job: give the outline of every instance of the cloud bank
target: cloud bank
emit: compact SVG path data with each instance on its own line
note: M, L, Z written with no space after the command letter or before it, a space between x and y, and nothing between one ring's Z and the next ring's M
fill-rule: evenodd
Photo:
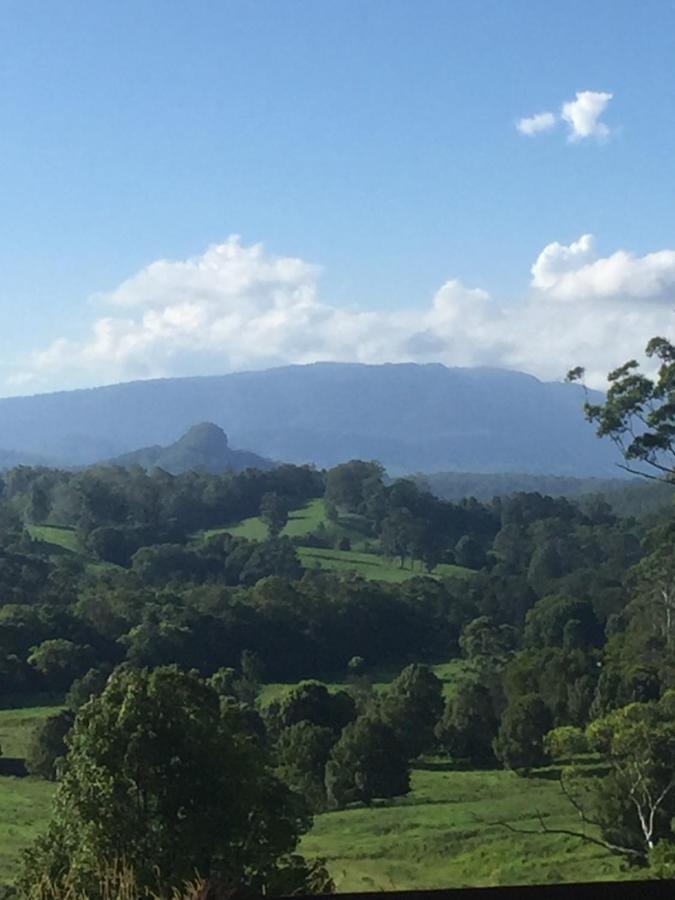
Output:
M298 258L272 256L259 244L247 246L236 236L208 248L203 255L186 260L154 262L96 301L106 308L84 341L60 339L31 355L23 369L5 382L7 394L175 375L220 373L285 364L331 360L376 363L402 361L441 362L451 366L491 365L524 370L545 379L560 379L571 366L586 365L590 384L601 386L608 370L639 354L649 338L655 334L674 335L675 250L663 250L640 257L623 250L599 258L592 235L584 235L569 245L553 242L544 247L531 268L531 281L520 299L508 301L450 279L425 304L389 312L337 307L319 297L320 268Z
M568 125L568 142L574 143L591 138L601 141L609 137L611 133L610 128L600 119L613 97L612 92L578 91L574 100L563 103L559 115L549 111L541 112L529 117L522 118L516 122L516 129L522 134L529 137L554 129L559 122Z

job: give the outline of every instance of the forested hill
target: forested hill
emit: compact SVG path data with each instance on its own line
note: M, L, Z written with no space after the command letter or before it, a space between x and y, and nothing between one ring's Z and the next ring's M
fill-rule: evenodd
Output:
M191 470L203 470L214 474L230 469L238 472L248 468L265 470L273 467L273 462L252 452L232 449L229 445L228 438L223 429L212 423L201 423L194 426L176 442L166 447L158 446L148 447L122 455L109 461L113 464L127 466L136 464L148 469L157 467L173 474L177 474Z
M610 476L616 474L614 445L597 439L583 416L583 390L577 385L541 382L530 375L507 370L447 368L439 364L422 365L408 364L367 365L325 363L216 376L153 380L82 390L0 400L0 444L11 450L36 453L68 465L88 464L147 446L170 444L194 424L207 421L224 427L235 447L246 447L266 457L291 462L311 462L328 467L350 458L379 459L391 473L443 471L514 472Z

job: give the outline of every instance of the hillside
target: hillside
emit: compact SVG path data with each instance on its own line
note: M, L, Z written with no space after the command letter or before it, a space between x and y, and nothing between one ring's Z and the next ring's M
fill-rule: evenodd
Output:
M323 363L217 376L151 380L90 389L0 400L0 434L12 437L10 449L57 458L64 464L85 464L114 457L140 447L167 446L197 422L212 422L226 429L233 444L276 460L331 466L350 458L379 459L393 474L442 471L515 472L604 477L616 475L616 452L611 442L599 441L582 414L584 395L578 384L546 383L521 372L483 368L450 368L440 365L391 364L379 365Z
M274 465L272 461L251 452L240 450L233 450L223 429L211 423L201 423L190 428L178 441L165 447L157 445L140 449L117 457L109 461L113 464L127 466L136 464L148 469L158 467L173 474L177 474L190 470L204 470L214 474L227 470L242 471L247 468L269 469Z

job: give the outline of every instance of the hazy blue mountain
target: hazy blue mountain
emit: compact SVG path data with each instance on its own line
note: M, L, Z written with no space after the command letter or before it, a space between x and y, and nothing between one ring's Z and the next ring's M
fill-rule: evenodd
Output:
M166 447L155 445L127 453L110 460L111 463L125 466L137 464L147 469L158 467L173 474L178 474L192 469L218 473L230 469L241 471L247 468L270 469L275 463L250 451L234 450L229 446L228 438L223 429L212 423L201 423L192 427L176 442Z
M672 509L675 501L675 486L669 484L637 477L602 478L590 476L586 477L501 472L492 474L443 472L415 476L415 481L443 499L457 501L465 497L474 497L479 500L489 501L496 496L503 497L522 492L536 492L547 496L576 498L590 503L600 497L610 504L616 514L622 517L644 517Z
M522 492L534 492L553 497L576 497L592 494L601 494L605 495L630 488L648 489L652 483L637 479L620 478L582 477L559 475L516 473L505 472L489 474L483 473L441 472L417 476L416 480L440 498L455 501L465 497L474 497L479 500L488 501L497 496L502 497ZM668 497L673 494L673 488L663 485L664 491L658 492Z
M53 465L55 460L39 455L23 451L8 450L0 449L0 470L12 468L18 465L45 466Z
M446 471L509 472L615 476L617 454L611 442L598 440L583 416L583 391L578 385L544 383L526 373L486 368L448 368L442 365L389 364L379 365L323 363L217 376L151 380L90 389L0 400L0 443L14 450L39 454L71 464L83 464L117 456L142 446L169 445L194 424L210 421L226 429L233 446L250 448L268 458L291 462L312 462L325 467L355 457L379 459L392 473Z

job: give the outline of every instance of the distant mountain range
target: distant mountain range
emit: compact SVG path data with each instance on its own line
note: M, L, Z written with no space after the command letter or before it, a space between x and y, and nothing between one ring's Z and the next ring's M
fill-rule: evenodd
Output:
M251 452L231 449L225 432L218 426L212 423L201 423L194 426L176 442L166 447L155 445L126 453L107 461L112 464L126 466L139 465L148 470L157 467L176 475L189 470L204 470L214 474L230 469L238 472L248 468L269 469L274 467L274 462Z
M0 400L0 445L26 461L37 456L61 465L80 465L115 458L144 446L143 459L154 459L196 423L211 422L226 430L234 446L250 448L263 457L281 461L331 466L351 458L378 459L393 474L442 471L485 473L507 472L609 477L619 475L617 453L610 441L597 439L583 415L583 390L577 385L544 382L521 372L486 368L448 368L442 365L391 364L377 365L323 363L217 376L149 380L89 389Z

